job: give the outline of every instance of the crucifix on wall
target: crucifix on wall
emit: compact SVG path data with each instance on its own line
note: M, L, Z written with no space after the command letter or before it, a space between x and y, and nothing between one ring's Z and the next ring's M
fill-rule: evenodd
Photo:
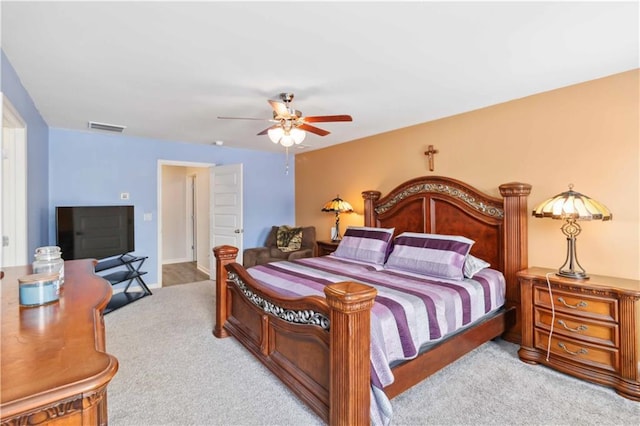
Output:
M434 171L434 157L439 151L435 149L433 145L429 145L427 150L424 154L428 157L429 165L429 169L430 171Z

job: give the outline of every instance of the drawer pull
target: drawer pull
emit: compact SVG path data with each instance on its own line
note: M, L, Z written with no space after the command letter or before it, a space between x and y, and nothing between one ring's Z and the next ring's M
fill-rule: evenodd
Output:
M588 353L588 352L586 349L582 348L578 351L574 352L569 350L564 343L560 342L558 344L560 348L564 350L566 352L572 355L584 355Z
M571 305L567 304L563 297L559 297L557 300L565 306L572 309L575 309L587 307L587 303L583 301L581 301L575 305Z
M567 325L563 320L559 320L558 323L559 324L565 329L569 331L576 332L586 331L589 328L585 325L580 325L576 328L572 328Z

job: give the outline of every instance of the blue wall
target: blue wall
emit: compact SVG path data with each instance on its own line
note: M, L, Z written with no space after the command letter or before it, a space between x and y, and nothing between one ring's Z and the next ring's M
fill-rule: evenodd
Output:
M136 254L150 256L143 268L148 272L145 281L150 284L158 283L157 271L158 265L157 253L158 237L157 206L158 160L185 161L222 165L242 163L244 191L244 238L243 243L245 248L262 245L271 226L275 224L293 224L295 220L293 160L288 176L285 172L285 153L271 153L206 145L163 141L86 131L87 132L50 128L49 195L49 243L55 243L55 207L61 205L100 205L131 204L135 205L135 236ZM120 201L120 192L129 192L130 200ZM143 221L143 213L152 213L153 221Z
M19 77L3 51L0 51L1 61L1 67L0 90L22 117L27 127L27 250L28 248L27 259L31 260L36 247L47 244L49 235L48 186L48 168L49 160L48 127L28 93L23 86Z
M4 52L0 50L1 62L0 89L27 123L27 204L28 260L38 246L55 244L55 205L134 204L136 213L136 254L150 256L143 268L147 271L146 280L150 285L158 282L157 235L157 198L158 160L181 161L222 165L243 163L244 248L262 245L271 226L275 224L294 224L295 218L294 190L295 162L290 158L290 172L285 174L285 154L264 152L216 146L163 141L86 131L73 131L48 127ZM129 192L131 199L125 202L119 199L120 192ZM144 213L152 213L153 220L145 223L142 219Z

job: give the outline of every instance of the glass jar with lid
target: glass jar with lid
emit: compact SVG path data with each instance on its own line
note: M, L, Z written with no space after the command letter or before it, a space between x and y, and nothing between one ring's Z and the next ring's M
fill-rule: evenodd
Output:
M32 265L34 274L47 273L55 273L59 274L59 285L61 286L64 282L64 261L61 257L61 251L59 246L46 246L44 247L40 247L35 250L35 259Z

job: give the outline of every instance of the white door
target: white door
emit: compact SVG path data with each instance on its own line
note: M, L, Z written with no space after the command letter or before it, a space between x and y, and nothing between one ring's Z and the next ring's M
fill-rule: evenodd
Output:
M212 167L210 185L210 200L211 248L222 245L230 245L238 248L237 262L242 264L243 240L243 205L242 164L229 165ZM215 256L211 255L210 260L210 279L215 280Z
M21 117L9 102L6 97L2 97L2 135L0 136L2 157L2 163L0 167L2 174L2 185L0 189L2 202L0 228L2 236L2 246L0 250L0 265L6 267L27 264L26 187L26 127Z

